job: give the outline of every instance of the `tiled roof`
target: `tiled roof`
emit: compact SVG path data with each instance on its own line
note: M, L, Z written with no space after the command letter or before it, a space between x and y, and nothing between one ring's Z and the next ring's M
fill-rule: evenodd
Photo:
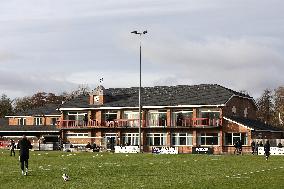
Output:
M86 108L90 107L89 102L89 95L87 94L82 94L84 95L80 95L69 100L64 103L61 107L65 107L78 108Z
M253 98L249 96L215 84L203 84L199 85L187 85L167 86L145 87L141 88L141 106L165 106L188 105L217 105L224 104L234 95L236 95L251 98ZM102 105L89 105L89 95L82 95L67 102L60 107L65 108L83 108L100 106L101 107L138 107L138 97L139 87L134 87L130 88L113 88L105 89L109 99L108 101Z
M60 107L61 103L60 105L56 104L46 104L46 105L39 107L27 110L27 111L20 112L16 113L13 115L12 116L27 116L44 115L60 115L60 111L56 110Z
M259 131L257 130L262 131L283 131L284 133L284 130L282 130L279 128L277 128L271 125L267 124L264 123L264 122L257 120L248 119L243 117L238 117L232 116L227 118L229 118L229 119L246 126L253 129L254 130Z

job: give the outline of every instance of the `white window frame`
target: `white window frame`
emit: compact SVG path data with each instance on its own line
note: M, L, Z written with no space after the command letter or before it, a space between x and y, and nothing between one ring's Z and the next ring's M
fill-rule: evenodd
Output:
M197 141L198 141L198 145L203 146L219 146L220 144L220 133L218 132L219 133L213 132L208 132L206 133L202 133L198 134ZM218 137L218 141L217 144L207 144L207 138L211 138L214 137ZM201 138L205 138L205 144L201 144ZM209 134L217 134L217 136L211 135ZM205 135L202 135L203 134Z
M18 122L17 124L20 125L26 125L26 118L17 118Z
M147 144L150 146L165 146L167 143L167 134L165 133L147 133L146 137L147 139ZM158 145L154 145L155 143L155 138L159 138L159 140L160 140Z
M166 127L167 125L167 111L165 110L149 110L147 114L147 118L148 126L151 127ZM165 114L165 119L166 117L164 125L159 125L159 120L160 114ZM151 114L156 114L158 115L158 119L151 121Z
M175 126L180 126L182 125L177 125L177 120L178 122L177 117L177 116L180 112L184 117L184 114L191 113L191 119L193 115L193 110L174 110L172 113L172 125Z
M226 146L230 146L234 145L234 138L238 138L237 140L243 141L242 140L242 134L245 134L245 140L244 138L245 143L242 145L246 145L244 146L248 145L248 134L244 132L236 133L228 132L230 133L224 133L224 140L223 138L224 142L225 147ZM231 139L232 144L231 145L227 144L226 143L226 135L228 134L232 134Z
M83 120L85 116L87 113L85 112L68 112L68 117L71 116L75 116L75 119L76 121ZM83 119L79 119L79 115L81 118L83 115Z
M67 133L65 134L66 138L89 138L89 134L87 133Z
M193 138L192 133L173 133L171 134L172 144L174 146L193 146ZM180 145L180 138L184 138L185 137L186 139L186 144L184 145ZM174 144L174 140L175 142L177 144ZM185 136L183 136L184 134ZM175 141L174 139L175 137Z
M129 141L129 137L130 139L130 143L127 145L136 146L134 145L139 145L139 133L126 133L122 134L122 141ZM126 144L121 144L124 145Z
M34 117L34 125L43 125L43 118L41 117Z

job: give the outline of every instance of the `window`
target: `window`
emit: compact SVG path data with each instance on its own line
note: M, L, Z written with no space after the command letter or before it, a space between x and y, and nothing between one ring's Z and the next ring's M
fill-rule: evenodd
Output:
M140 145L138 144L139 138L139 133L126 133L122 135L122 144L125 145L133 145L131 146L136 145Z
M86 116L87 112L68 112L69 121L70 120L83 121L85 117L85 114Z
M198 140L198 145L219 145L219 133L201 133L200 135L199 133Z
M68 117L69 121L72 120L74 125L78 126L82 126L87 124L88 120L87 112L68 112Z
M232 108L232 113L235 114L236 114L237 109L236 108L234 105Z
M51 118L50 126L51 125L56 125L59 118Z
M148 125L151 126L166 126L167 124L167 111L165 110L152 110L148 111Z
M18 125L26 125L26 118L18 118Z
M220 122L220 113L219 109L215 109L217 108L213 109L200 109L199 112L199 117L197 118L201 118L203 119L199 119L198 123L197 123L198 125L213 126L219 126Z
M224 135L224 139L225 145L234 145L238 140L242 142L243 145L247 145L247 133L225 133Z
M247 117L248 113L248 108L245 108L244 111L244 117Z
M126 119L139 119L139 111L124 111L123 118Z
M117 119L117 111L105 111L104 114L105 121L115 121L113 120Z
M88 133L67 133L66 136L68 138L87 138L88 137Z
M172 136L172 145L177 146L192 146L192 134L190 133L173 133Z
M147 136L147 144L151 146L162 146L166 145L166 133L148 133Z
M177 110L173 112L172 115L173 122L173 126L190 126L190 120L192 117L192 115L193 111L191 110Z
M127 119L128 121L127 120L127 125L133 127L138 127L139 125L139 112L137 111L124 111L123 115L123 119Z
M201 110L200 113L199 117L202 118L217 119L221 118L220 117L220 111L218 110L213 110L207 109L209 110Z
M41 117L35 117L34 120L34 125L43 125L43 118Z

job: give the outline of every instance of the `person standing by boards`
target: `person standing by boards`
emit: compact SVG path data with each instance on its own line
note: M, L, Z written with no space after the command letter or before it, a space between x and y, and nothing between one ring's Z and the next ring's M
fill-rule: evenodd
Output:
M15 143L13 139L10 140L10 146L9 144L10 150L10 156L12 156L12 153L15 157Z
M270 155L270 144L268 140L267 140L264 146L264 150L266 158L267 161Z

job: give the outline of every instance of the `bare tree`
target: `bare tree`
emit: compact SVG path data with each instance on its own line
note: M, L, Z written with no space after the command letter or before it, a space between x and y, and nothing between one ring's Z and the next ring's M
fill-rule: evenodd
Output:
M0 101L0 118L2 118L8 115L12 114L13 110L12 104L12 100L11 99L6 96L8 95L2 94Z
M268 124L272 124L273 123L274 109L273 98L272 91L268 89L266 89L260 98L256 101L258 106L257 117L262 121Z

